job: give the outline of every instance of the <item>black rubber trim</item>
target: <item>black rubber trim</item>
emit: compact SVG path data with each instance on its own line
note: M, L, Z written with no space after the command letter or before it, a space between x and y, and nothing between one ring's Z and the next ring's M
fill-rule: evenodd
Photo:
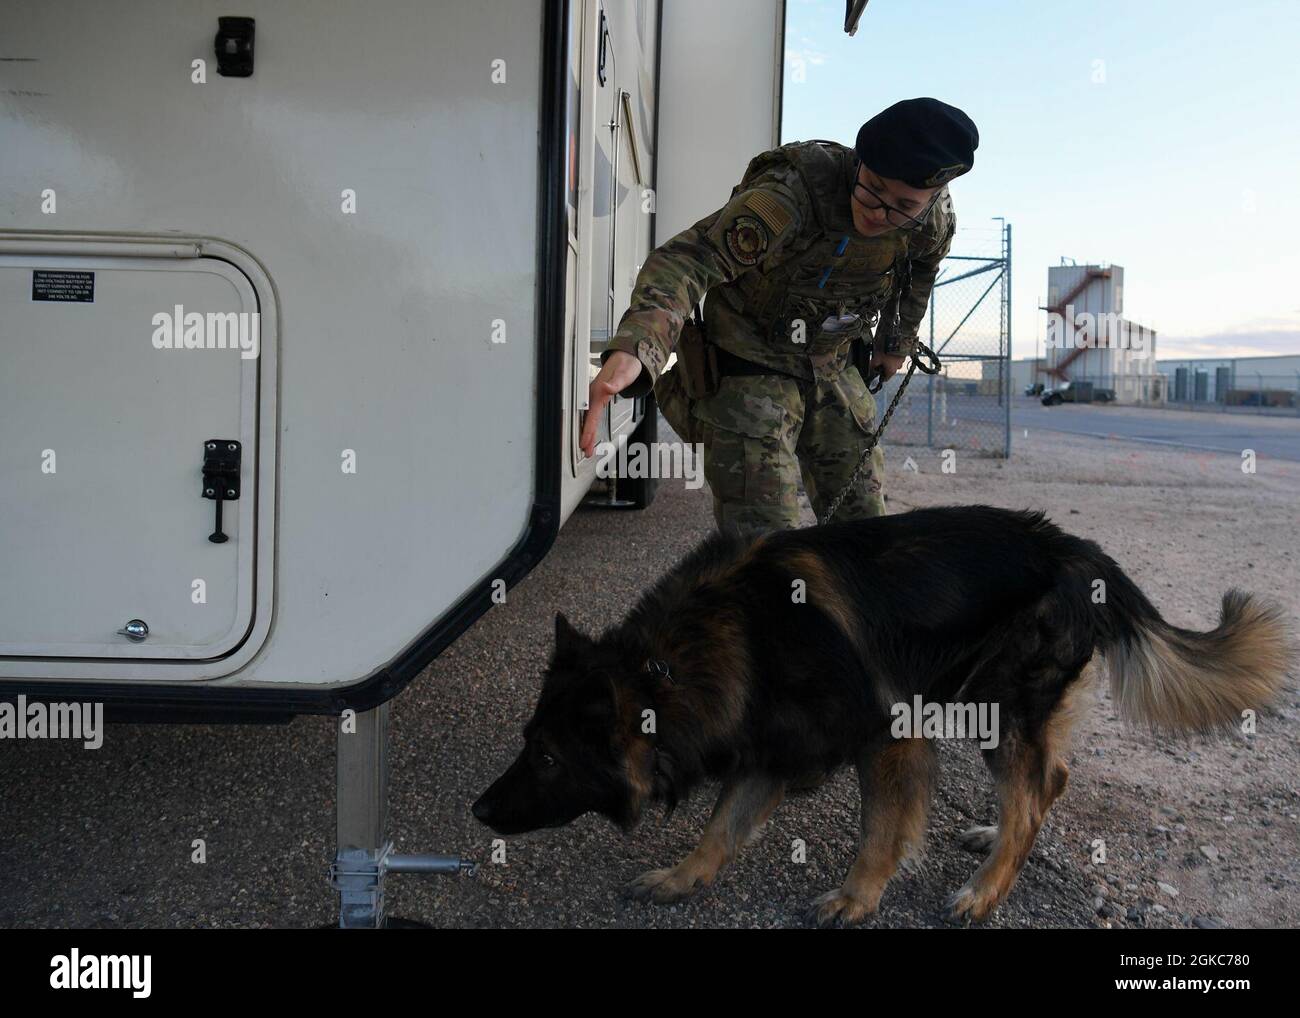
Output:
M653 129L654 145L651 162L651 187L655 194L655 204L650 216L650 248L655 249L663 242L657 235L658 169L660 146L660 131L662 64L663 50L662 36L663 26L663 1L658 0L656 7L656 18L655 41L656 50L654 92L654 118Z
M784 128L784 70L785 62L782 57L775 71L775 83L777 91L777 105L776 126L777 130L776 147L783 145ZM780 0L780 32L778 46L778 53L784 55L785 51L786 30L788 19L787 0Z
M655 196L655 201L650 214L650 248L652 252L660 243L657 234L658 171L660 112L660 91L662 59L663 0L655 0L655 64L653 97L654 111L651 129L653 140L650 169L650 187ZM647 413L657 413L657 405L653 398L653 391L636 398L636 408L641 412L637 418L638 426Z
M351 685L318 692L300 687L281 689L229 689L196 683L140 686L90 681L0 680L0 700L11 701L21 693L31 702L103 701L108 718L165 722L277 723L299 714L339 714L343 709L368 710L394 697L491 606L492 582L501 578L512 588L547 554L558 534L561 503L561 470L565 271L567 252L564 181L565 105L567 98L569 0L546 0L541 45L542 70L540 113L536 332L537 336L536 489L528 526L500 566L457 602L441 622L430 627L393 663Z

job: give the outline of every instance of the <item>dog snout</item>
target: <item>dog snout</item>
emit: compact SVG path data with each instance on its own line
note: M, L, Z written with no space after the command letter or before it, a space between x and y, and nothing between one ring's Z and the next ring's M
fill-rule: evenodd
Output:
M484 823L489 823L493 812L493 804L486 794L476 800L472 807L472 812L475 818Z

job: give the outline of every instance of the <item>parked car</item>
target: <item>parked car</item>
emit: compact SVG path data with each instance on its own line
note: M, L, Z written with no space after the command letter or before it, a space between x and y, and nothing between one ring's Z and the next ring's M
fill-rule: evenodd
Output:
M1113 402L1116 398L1115 390L1097 386L1087 381L1064 381L1060 385L1045 389L1041 395L1041 403L1045 406L1053 406L1068 402L1080 403L1099 402Z

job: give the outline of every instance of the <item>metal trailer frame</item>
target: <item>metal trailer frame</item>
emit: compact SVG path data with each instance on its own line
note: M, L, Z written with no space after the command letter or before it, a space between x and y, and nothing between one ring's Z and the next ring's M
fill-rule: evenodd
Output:
M337 735L336 815L337 853L330 870L330 884L339 894L339 928L382 928L388 921L385 904L385 875L400 872L432 875L464 873L473 876L477 865L456 855L395 853L388 837L387 815L389 702L346 718Z

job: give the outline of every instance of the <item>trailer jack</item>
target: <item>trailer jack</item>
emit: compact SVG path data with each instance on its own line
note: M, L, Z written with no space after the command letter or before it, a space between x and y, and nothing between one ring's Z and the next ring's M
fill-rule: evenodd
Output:
M348 725L340 725L337 735L337 854L329 871L330 885L339 895L339 928L382 928L386 923L384 890L387 873L448 874L475 874L477 864L454 855L394 853L392 842L387 838L388 734L389 704L385 703L368 711L358 712Z

